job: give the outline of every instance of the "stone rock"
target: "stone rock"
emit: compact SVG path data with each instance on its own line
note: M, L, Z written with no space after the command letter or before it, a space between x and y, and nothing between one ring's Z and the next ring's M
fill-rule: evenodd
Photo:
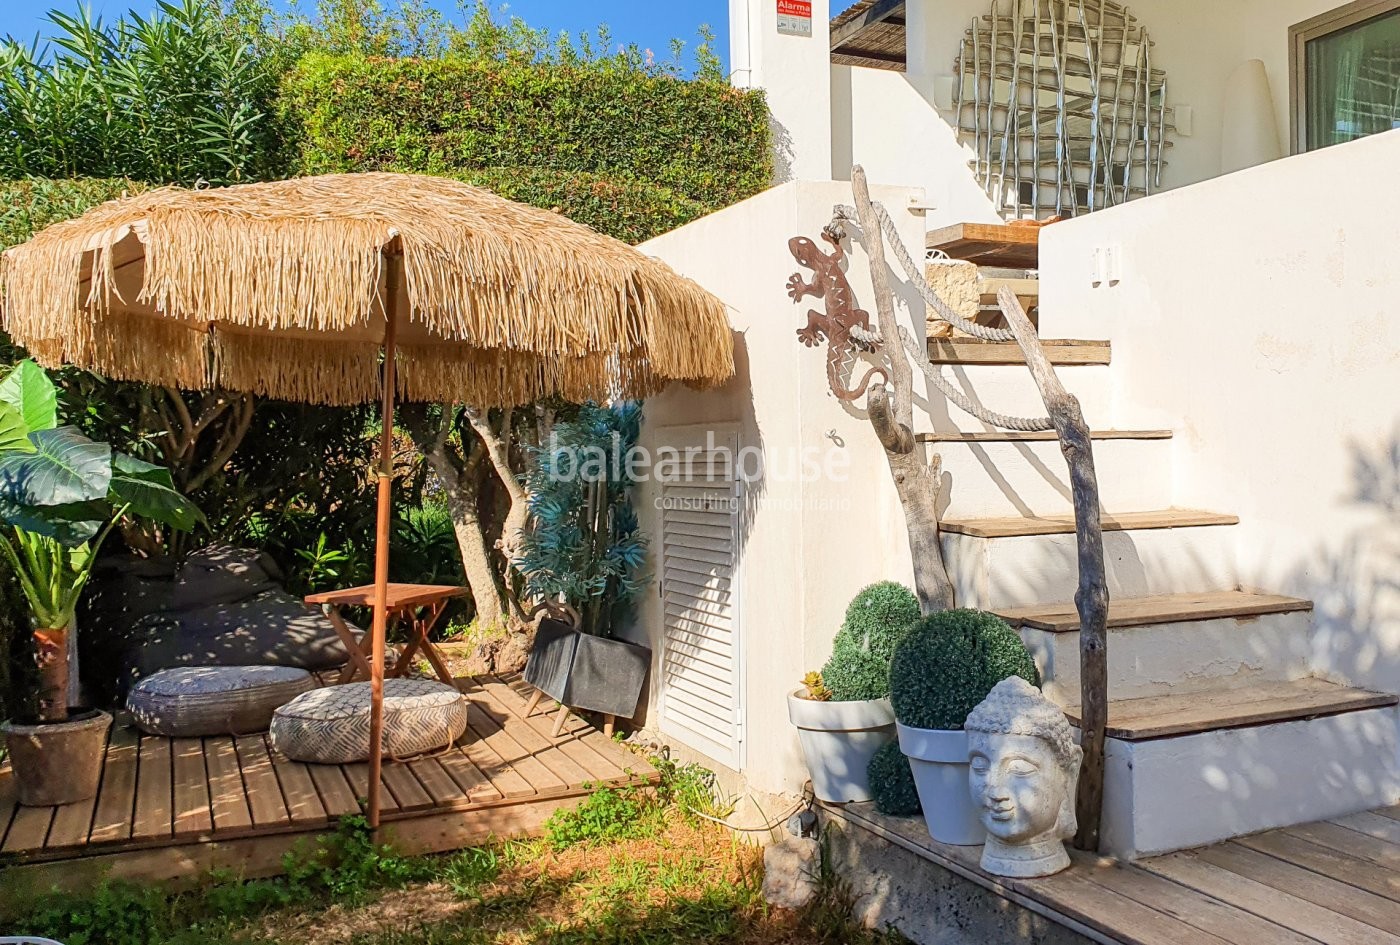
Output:
M792 910L803 909L812 902L817 893L820 862L820 845L816 839L792 837L766 847L764 854L765 869L762 892L766 901L776 907Z

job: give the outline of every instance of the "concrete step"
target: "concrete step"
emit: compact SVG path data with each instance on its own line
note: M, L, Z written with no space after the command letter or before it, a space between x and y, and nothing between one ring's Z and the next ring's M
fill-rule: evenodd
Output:
M942 517L956 519L1007 516L1053 515L1074 510L1067 465L1056 438L1022 438L990 439L976 433L942 434L945 438L929 446L940 455L945 476L941 495ZM1112 508L1153 508L1170 504L1173 493L1171 441L1158 438L1102 437L1092 444L1102 505Z
M1204 691L1258 682L1295 680L1309 675L1308 648L1312 603L1304 599L1239 591L1111 599L1109 612L1108 689L1111 698L1124 699ZM1064 706L1080 701L1079 617L1073 603L997 609L997 614L1018 629L1042 673L1046 695Z
M976 404L1001 414L1029 418L1046 417L1044 402L1028 369L1022 364L1007 365L972 363L945 364L939 366L944 378ZM1091 428L1106 429L1131 426L1129 422L1119 422L1114 410L1111 369L1100 364L1061 368L1058 373L1067 390L1079 399L1086 419ZM931 430L942 433L965 432L989 432L988 425L953 405L921 375L915 374L915 397L927 396Z
M1102 840L1104 852L1124 858L1142 857L1205 845L1265 830L1333 818L1393 804L1400 800L1400 752L1395 695L1350 688L1312 677L1284 682L1255 683L1212 691L1110 701ZM1078 710L1072 706L1066 711L1075 722Z
M1072 515L949 519L942 521L942 548L959 606L994 610L1073 598L1078 582L1077 549ZM1207 591L1239 586L1235 551L1237 517L1193 510L1168 509L1103 516L1105 560L1110 596L1124 598Z

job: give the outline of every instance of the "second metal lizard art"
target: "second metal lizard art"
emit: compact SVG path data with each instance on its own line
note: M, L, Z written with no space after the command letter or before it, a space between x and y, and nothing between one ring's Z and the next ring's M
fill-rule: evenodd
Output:
M825 312L809 310L807 325L796 332L799 340L808 347L814 347L825 339L827 343L827 374L831 392L841 400L851 402L863 395L876 375L883 381L888 380L888 374L878 366L870 368L855 387L848 389L842 379L842 368L854 358L857 348L863 347L852 334L852 328L870 331L870 315L856 306L856 300L841 264L846 258L839 232L829 226L822 230L821 238L833 247L832 253L823 253L813 241L805 237L793 237L787 245L799 264L812 272L812 282L805 281L800 272L792 275L787 283L788 294L796 303L809 296L823 299Z

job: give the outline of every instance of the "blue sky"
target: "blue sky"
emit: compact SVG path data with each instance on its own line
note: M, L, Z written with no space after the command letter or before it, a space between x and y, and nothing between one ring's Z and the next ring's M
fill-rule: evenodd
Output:
M508 4L508 13L524 18L531 26L572 32L589 31L606 22L618 43L636 42L641 47L654 49L659 56L667 54L671 37L679 37L693 45L699 25L707 22L716 32L718 53L728 62L728 0L515 0ZM80 0L0 0L0 35L12 35L27 43L37 34L46 32L45 12L53 7L68 11L75 10ZM131 8L145 15L156 7L156 0L82 0L95 13L111 19ZM459 7L456 0L434 0L434 5L453 14ZM302 0L302 8L314 8L315 0Z

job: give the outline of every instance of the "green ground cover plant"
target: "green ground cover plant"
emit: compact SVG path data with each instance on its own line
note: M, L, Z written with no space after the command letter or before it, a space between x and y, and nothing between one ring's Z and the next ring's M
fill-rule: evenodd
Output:
M897 945L906 941L895 933L865 931L851 921L851 900L832 871L824 869L819 899L801 914L769 909L761 899L762 851L695 815L690 804L716 804L708 771L657 758L662 781L654 790L597 791L576 816L558 815L541 839L498 842L435 857L402 857L372 843L362 817L345 818L334 835L287 858L287 875L278 879L242 881L226 875L202 889L169 895L157 888L106 882L86 896L57 898L40 904L11 928L20 933L50 936L71 945L233 945L237 943L297 943L301 945L633 945Z

